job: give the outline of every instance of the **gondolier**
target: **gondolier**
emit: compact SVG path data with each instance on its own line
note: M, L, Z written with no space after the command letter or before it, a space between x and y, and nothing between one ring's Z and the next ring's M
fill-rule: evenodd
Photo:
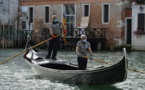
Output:
M62 29L61 30L61 26L63 29L63 33L66 33L66 29L64 25L59 21L56 15L53 15L52 18L52 22L50 24L50 35L53 39L49 41L48 52L47 56L45 57L48 58L52 58L54 60L58 60L56 58L57 52L59 48L59 38L61 37L56 37L56 35L60 34ZM52 52L53 50L53 54Z
M87 51L89 51L90 57L91 60L92 58L92 52L90 44L87 40L87 39L86 35L82 34L84 35L81 35L81 40L79 41L78 42L76 46L76 51L78 55L77 57L78 65L80 70L85 70L87 66L87 58L83 57L87 55Z

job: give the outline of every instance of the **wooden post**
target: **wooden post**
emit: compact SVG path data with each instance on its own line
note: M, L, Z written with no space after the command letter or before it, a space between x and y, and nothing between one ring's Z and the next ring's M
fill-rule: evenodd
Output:
M12 42L11 37L11 32L9 26L11 24L8 24L9 37L8 40L8 47L11 47L11 40Z
M13 31L12 27L11 25L12 35L12 49L14 46L14 29ZM12 25L13 25L13 24L12 23Z
M7 36L8 32L8 30L6 30L7 25L5 24L4 28L5 30L4 29L5 33L4 36L5 34L4 38L5 42L4 40L5 48L7 48L7 41L8 43L7 39L8 40Z
M3 43L3 49L5 47L5 43L4 36L4 23L3 26L3 41L2 39Z
M17 42L18 44L16 48L20 47L19 46L19 37L20 39L19 34L19 30L17 30Z
M110 49L111 47L111 51L114 51L114 45L111 45Z
M4 29L5 32L4 37L4 43L5 41L4 45L5 43L5 48L7 48L7 33L6 26L7 26L6 23L4 27L5 31Z
M14 30L12 30L12 49L14 46Z
M2 30L1 25L2 25L0 21L0 47L1 49L2 39L1 41L2 37Z
M8 44L8 49L10 47L11 43L11 33L9 29L9 23L7 27L8 29L8 36L9 34L7 42Z

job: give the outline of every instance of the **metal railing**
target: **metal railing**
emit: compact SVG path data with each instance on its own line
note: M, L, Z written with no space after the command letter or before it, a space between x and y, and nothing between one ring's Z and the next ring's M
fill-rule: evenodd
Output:
M0 48L24 48L26 44L27 41L27 37L29 33L32 37L33 36L32 33L32 31L30 30L15 30L12 28L4 28L6 29L0 28ZM105 38L107 28L72 28L68 30L67 37L74 38L79 38L82 34L86 34L88 38ZM41 33L41 39L42 41L46 39L50 38L49 35L49 30L47 29L43 29ZM46 45L45 46L46 48Z
M4 30L0 29L0 48L21 48L25 47L27 40L27 36L30 32L31 35L31 31L27 30L20 30L6 29Z
M83 34L87 35L88 38L105 38L106 36L106 32L107 28L73 28L69 29L67 36L71 36L71 37L75 38L79 37Z

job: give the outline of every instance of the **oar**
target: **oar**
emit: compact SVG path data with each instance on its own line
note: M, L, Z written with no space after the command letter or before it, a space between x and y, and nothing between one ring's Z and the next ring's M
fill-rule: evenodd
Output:
M112 65L113 63L101 60L99 60L95 58L93 58L93 60L103 63ZM143 71L132 68L127 67L129 68L127 69L135 72L139 72L140 73L145 74L145 72ZM88 59L90 59L90 57L86 56L81 56Z
M47 39L31 47L20 52L16 54L5 60L1 62L0 61L0 65L12 59L13 58L14 58L23 53L26 52L26 51L34 48L41 45L42 44L54 38L50 38L48 39ZM55 36L57 37L59 36L63 33L61 33L57 35Z
M138 72L144 74L145 74L145 72L143 71L132 68L129 68L127 69L135 72Z
M105 61L94 58L92 58L93 60L103 63L112 65L112 63ZM81 56L88 59L90 59L90 57L86 56Z

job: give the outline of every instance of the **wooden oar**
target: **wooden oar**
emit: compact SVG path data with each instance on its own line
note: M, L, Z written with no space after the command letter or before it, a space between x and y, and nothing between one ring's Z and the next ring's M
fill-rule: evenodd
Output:
M94 58L93 59L93 60L103 63L113 65L109 62L105 61ZM90 59L90 57L86 56L81 56L88 59Z
M93 58L93 60L103 63L113 65L113 63L101 60L99 60L95 58ZM143 71L132 68L127 67L129 68L127 69L135 72L138 72L144 74L145 74L145 72ZM90 57L86 56L81 56L88 59L90 59Z
M127 69L135 72L138 72L144 74L145 74L145 72L143 71L132 68L129 68Z
M48 39L43 41L31 47L20 52L16 54L5 60L1 62L0 61L0 65L12 59L13 58L14 58L23 53L26 52L26 51L34 48L41 45L42 44L54 38L50 38ZM59 33L61 34L56 35L57 38L59 36L63 33Z

